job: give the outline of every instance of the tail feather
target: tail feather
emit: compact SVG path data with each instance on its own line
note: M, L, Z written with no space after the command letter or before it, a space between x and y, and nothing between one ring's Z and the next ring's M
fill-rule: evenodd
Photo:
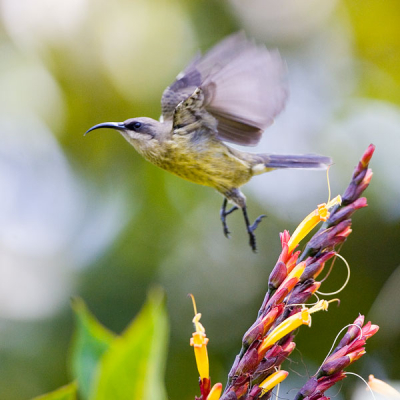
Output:
M265 167L270 168L304 168L325 169L332 164L332 159L329 157L318 155L313 154L299 155L286 155L264 154L259 154L263 158Z

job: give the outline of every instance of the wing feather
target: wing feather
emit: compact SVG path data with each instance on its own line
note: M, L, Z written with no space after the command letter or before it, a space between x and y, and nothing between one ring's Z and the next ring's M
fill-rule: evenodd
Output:
M179 103L191 96L198 86L205 96L201 106L218 120L217 137L222 140L243 145L256 145L259 141L264 130L271 124L278 113L283 109L288 91L284 80L286 69L278 51L268 51L264 46L256 45L253 41L247 40L243 33L239 33L230 36L213 48L203 57L197 56L182 73L178 75L177 79L163 94L162 102L164 119L173 118L174 110Z

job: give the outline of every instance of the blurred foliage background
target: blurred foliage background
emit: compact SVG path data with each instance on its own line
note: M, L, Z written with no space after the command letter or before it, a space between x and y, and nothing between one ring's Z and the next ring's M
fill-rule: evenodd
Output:
M286 108L266 134L256 151L288 153L319 153L332 156L335 162L330 174L333 195L342 193L361 154L371 141L378 147L371 164L375 175L367 192L369 207L355 215L353 233L341 251L352 267L352 278L341 296L341 306L314 318L312 330L303 329L298 336L298 361L290 366L306 378L323 360L339 330L361 312L382 328L368 346L368 355L353 369L366 377L370 373L381 379L399 378L400 336L399 262L400 176L400 7L397 0L376 1L326 0L199 0L128 0L104 1L0 0L0 400L16 400L29 398L69 382L68 349L74 329L69 297L80 295L103 324L120 333L142 306L149 287L159 283L166 291L171 330L166 379L170 399L193 399L198 390L193 350L189 345L193 312L187 293L194 293L208 334L212 380L224 382L245 331L255 318L266 289L268 275L280 251L279 232L288 229L292 231L306 214L328 198L325 172L312 171L279 171L256 178L244 188L252 218L264 212L268 215L257 231L259 254L251 253L240 214L228 218L233 235L229 241L224 238L218 214L222 198L212 190L185 182L148 164L113 131L98 131L83 138L83 133L95 123L124 120L136 116L159 117L161 92L199 49L205 50L231 32L241 29L272 48L279 48L288 65L290 97ZM345 279L345 270L338 262L323 291L338 288ZM351 378L344 383L340 395L349 399L356 382ZM300 386L303 379L291 374L291 387Z

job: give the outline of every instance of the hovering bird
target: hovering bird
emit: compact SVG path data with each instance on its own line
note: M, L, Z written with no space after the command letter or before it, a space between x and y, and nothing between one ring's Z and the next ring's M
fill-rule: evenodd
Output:
M243 33L236 33L223 40L203 56L198 54L170 86L165 89L161 101L162 113L160 121L145 117L131 118L123 122L109 122L95 125L85 133L102 128L117 129L127 141L147 160L161 168L189 181L216 189L224 198L220 214L225 236L230 237L226 217L237 209L242 209L251 247L256 252L256 240L254 232L264 215L259 216L252 225L247 214L246 198L240 190L241 186L249 181L253 176L281 168L324 168L332 162L330 158L317 155L281 155L243 152L228 146L225 142L248 146L257 145L265 129L272 124L275 117L284 107L288 91L284 80L286 71L285 65L277 51L268 51L265 47L247 39ZM228 200L234 205L227 210Z

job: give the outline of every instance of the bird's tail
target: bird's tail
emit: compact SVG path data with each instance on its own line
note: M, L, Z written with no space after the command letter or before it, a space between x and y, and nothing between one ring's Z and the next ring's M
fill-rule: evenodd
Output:
M286 155L264 154L258 154L263 158L264 164L266 168L271 168L275 169L282 168L292 168L325 169L332 164L332 159L329 157L318 155L313 154L299 155Z

